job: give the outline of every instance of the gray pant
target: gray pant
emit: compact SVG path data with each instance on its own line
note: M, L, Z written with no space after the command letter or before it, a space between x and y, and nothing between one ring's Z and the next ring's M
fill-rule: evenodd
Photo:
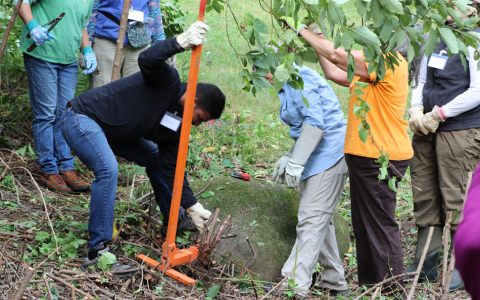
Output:
M300 182L301 195L298 216L299 222L296 229L297 235L295 244L289 257L282 270L282 276L287 276L294 268L295 261L302 264L295 270L295 280L299 290L308 291L312 281L312 273L317 262L325 269L320 273L319 286L336 290L343 290L347 289L342 262L339 257L333 221L333 213L339 202L348 173L348 169L344 158L340 158L336 165L325 171ZM289 276L293 278L293 273Z
M98 64L99 74L90 74L90 89L110 83L112 75L113 64L116 48L116 44L106 39L103 39L96 37L92 48L96 56ZM140 48L136 48L129 46L123 48L120 64L121 77L127 77L139 71L138 58L141 52L151 46L149 45Z

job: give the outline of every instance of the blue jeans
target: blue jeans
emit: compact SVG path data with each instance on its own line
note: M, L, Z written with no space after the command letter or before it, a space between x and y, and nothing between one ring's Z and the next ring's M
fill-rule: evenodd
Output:
M89 245L89 250L96 250L103 244L111 241L113 232L114 210L118 172L118 165L114 155L122 157L146 168L146 172L149 178L155 194L155 198L163 215L169 217L171 199L172 195L162 175L158 148L153 142L140 138L134 141L123 142L109 140L105 135L101 127L92 119L87 116L77 113L71 108L67 108L62 117L59 126L62 134L67 142L78 157L95 175L91 188L91 203L89 225L90 238ZM180 209L179 221L184 220L184 213Z
M24 53L24 62L27 73L29 88L30 101L33 111L34 118L32 123L33 129L35 151L38 157L37 162L41 167L41 171L46 174L57 174L61 171L74 171L74 159L70 153L70 149L64 139L59 130L57 125L58 121L62 115L68 101L74 97L76 88L78 73L78 65L76 61L68 65L53 63L38 59Z

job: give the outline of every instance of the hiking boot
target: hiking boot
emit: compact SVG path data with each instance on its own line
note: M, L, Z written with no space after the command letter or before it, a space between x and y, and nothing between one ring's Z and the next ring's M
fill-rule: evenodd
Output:
M98 262L102 254L103 254L109 251L109 247L105 247L105 248L98 251L97 257L93 259L89 259L88 256L84 258L80 267L82 271L88 270L89 274L93 273L91 269L90 268L92 265L95 269L95 271L100 272L100 270L98 266ZM134 267L132 267L128 265L123 265L118 262L118 261L113 262L115 263L110 264L110 270L112 271L116 271L132 269ZM133 271L125 273L117 274L112 275L118 279L122 279L130 277L139 271Z
M449 287L449 292L452 292L461 289L464 285L459 273L456 267L455 267L452 274L451 281Z
M178 222L176 234L177 236L185 231L197 232L197 229L190 216L189 216L184 219ZM166 237L167 235L168 226L168 222L163 222L162 231L163 236Z
M421 270L418 282L420 283L426 281L431 282L435 282L438 280L439 274L438 276L437 264L439 253L435 252L425 257L424 263ZM419 262L415 261L411 266L404 271L404 273L416 272L418 268ZM416 276L411 275L406 278L412 279Z
M45 187L52 191L56 192L60 192L70 194L72 193L72 191L66 184L59 175L60 174L42 174L40 177L39 183L40 185Z
M80 192L89 190L91 186L90 184L84 181L80 178L76 172L72 171L63 171L59 172L60 177L64 180L67 186L73 191Z

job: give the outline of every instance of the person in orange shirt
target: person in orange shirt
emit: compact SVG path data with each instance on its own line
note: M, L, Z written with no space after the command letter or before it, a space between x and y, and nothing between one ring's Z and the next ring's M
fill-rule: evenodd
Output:
M384 79L376 82L376 73L369 73L362 50L351 50L356 65L355 78L351 83L347 78L348 53L342 48L334 49L334 43L325 39L319 32L318 25L311 23L309 27L301 25L297 32L314 48L326 78L342 86L350 87L350 92L353 96L349 100L349 108L344 150L346 160L349 170L351 197L351 207L352 223L357 245L358 279L359 285L373 285L387 278L403 273L403 258L399 227L395 220L396 193L388 187L388 180L395 175L398 184L408 167L413 156L413 151L410 140L407 134L408 122L403 119L407 104L409 77L408 64L405 53L399 56L399 66L395 66L395 72L388 68ZM364 144L359 136L359 126L361 122L353 111L358 101L354 91L357 81L368 83L368 87L362 89L365 93L361 96L372 108L367 114L367 119L374 137L374 144L370 135ZM376 162L381 154L380 150L389 155L391 165L385 180L378 180L381 164ZM387 293L394 291L405 298L403 279L399 279L381 291ZM285 25L294 29L289 23Z

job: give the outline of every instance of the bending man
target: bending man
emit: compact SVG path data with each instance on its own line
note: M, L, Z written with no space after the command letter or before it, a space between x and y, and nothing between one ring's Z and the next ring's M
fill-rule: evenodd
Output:
M183 35L160 42L141 53L139 57L140 72L84 93L76 97L68 104L61 121L61 131L71 148L78 156L95 174L95 179L92 184L91 207L89 226L90 237L88 257L82 261L82 270L92 265L96 265L99 255L108 250L107 244L111 241L118 170L115 154L145 167L166 224L170 211L171 193L163 177L161 160L173 162L177 154L180 135L180 122L176 122L182 116L186 97L186 83L180 81L177 71L165 62L167 58L206 42L205 34L209 27L202 22L195 22ZM199 83L197 89L192 124L197 126L206 121L220 117L225 105L225 96L215 85ZM211 213L203 208L192 195L184 195L192 193L185 178L183 195L181 204L189 213L198 230L202 231L205 223ZM110 268L118 270L126 267L115 263ZM171 126L175 122L179 126Z

